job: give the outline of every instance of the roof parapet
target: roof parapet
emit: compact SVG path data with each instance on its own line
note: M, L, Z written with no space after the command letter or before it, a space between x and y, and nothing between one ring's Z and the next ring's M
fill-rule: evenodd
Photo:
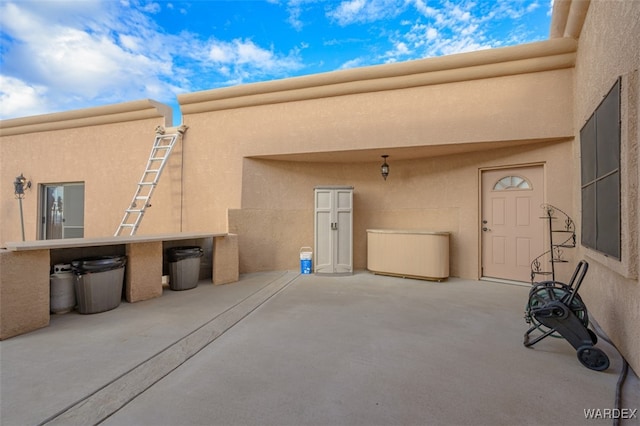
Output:
M5 136L56 130L60 130L90 126L164 117L165 125L171 125L173 112L170 106L149 99L141 100L62 112L25 117L0 121L0 136Z
M552 21L550 27L550 39L567 37L575 39L579 39L580 35L586 16L590 4L590 0L555 0L553 6Z
M373 66L236 86L178 95L178 99L183 114L188 114L261 105L398 89L544 71L574 67L577 42L571 38L557 38L549 40L515 46L477 51L391 64Z

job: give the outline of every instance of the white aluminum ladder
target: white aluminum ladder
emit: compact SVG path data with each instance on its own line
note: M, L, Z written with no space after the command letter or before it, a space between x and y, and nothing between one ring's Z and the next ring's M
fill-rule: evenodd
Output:
M184 133L188 126L182 125L173 132L165 133L165 129L161 126L156 127L156 135L146 168L142 175L129 207L125 211L123 218L114 235L117 236L123 235L124 230L129 230L129 235L135 235L146 210L150 205L151 197L169 157L177 141Z

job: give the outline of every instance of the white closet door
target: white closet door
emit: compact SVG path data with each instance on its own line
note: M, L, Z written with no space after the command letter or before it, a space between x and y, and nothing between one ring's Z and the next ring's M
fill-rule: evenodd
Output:
M332 233L331 226L333 222L333 192L330 190L316 189L315 194L315 201L316 205L315 212L315 254L314 271L322 273L332 273L334 267Z
M353 219L352 215L353 205L353 187L316 187L315 192L315 248L314 273L351 273L353 269L352 262L352 249Z
M353 218L352 211L352 190L335 190L336 205L335 212L337 226L334 230L334 242L335 264L334 272L339 273L347 273L352 272L352 244L353 226L352 222Z

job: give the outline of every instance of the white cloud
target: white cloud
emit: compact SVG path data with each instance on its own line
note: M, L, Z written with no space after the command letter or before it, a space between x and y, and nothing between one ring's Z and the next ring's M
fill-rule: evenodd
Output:
M271 67L277 66L277 60L272 52L268 51L257 46L252 41L239 42L241 41L234 41L236 49L236 59L238 64L251 64L260 67L273 68Z
M396 44L395 49L399 54L409 54L410 52L410 51L407 46L404 42L401 42Z
M276 66L277 60L273 52L263 49L257 46L250 40L246 40L236 39L231 42L215 41L211 47L209 56L212 61L223 64L249 64L258 68L270 68Z
M456 0L344 0L327 12L327 16L334 22L342 26L367 23L372 24L376 23L381 33L386 36L392 48L379 55L380 60L387 62L450 54L497 47L507 42L517 42L520 37L514 32L505 37L489 35L489 26L496 21L519 21L540 7L539 0L527 1L496 0L490 1ZM384 22L400 16L400 25L386 28ZM405 12L416 15L412 25Z
M19 79L0 75L0 115L3 117L17 117L27 115L46 113L49 109L48 105L42 105L42 99L46 94L47 89L42 86L36 86L30 85Z
M333 11L330 15L338 21L341 25L345 25L351 22L357 21L359 16L361 16L364 8L366 4L366 0L347 0L349 1L344 1L339 5L337 9Z
M302 14L302 2L298 0L294 0L289 2L288 7L288 12L289 14L288 21L291 26L298 31L301 31L304 25L304 23L300 18Z
M437 48L438 51L442 52L443 55L447 55L481 50L493 48L490 44L485 44L478 42L472 38L459 38L461 39L452 40L445 42L441 43Z
M538 1L528 2L520 1L498 0L486 2L439 0L410 0L411 5L420 17L411 25L405 25L389 35L389 42L395 47L381 56L384 61L404 60L419 57L431 57L499 47L505 43L516 44L525 41L526 27L519 25L526 16L541 7ZM490 33L491 24L507 21L512 29L506 36L501 33ZM397 48L403 41L410 48L406 51Z
M288 17L287 21L291 27L298 31L302 31L308 22L306 22L301 18L306 10L312 7L317 3L323 2L325 0L287 0L286 3L286 8L288 13ZM268 3L276 4L280 4L280 1L276 0L267 0Z
M164 100L172 94L176 86L169 81L172 70L171 57L156 47L164 45L163 41L153 40L159 36L140 15L133 11L121 20L109 4L94 4L87 5L82 2L60 2L59 9L51 10L51 2L4 3L0 8L0 25L6 38L4 44L2 75L4 81L20 81L24 84L3 85L3 100L20 100L21 109L3 107L2 119L27 111L30 104L32 114L41 113L42 109L56 111L99 103L109 103L155 96L162 92ZM79 3L77 10L70 7ZM122 32L122 28L128 28L128 32Z
M120 34L119 37L120 44L125 48L131 51L139 51L144 41L139 37L134 36L130 35Z
M387 63L396 62L400 60L405 59L414 53L410 48L409 48L405 42L399 41L394 44L392 49L384 53L385 61Z
M39 1L5 2L0 4L0 23L2 50L0 73L2 80L2 105L0 119L148 98L152 98L163 102L174 102L175 94L199 88L202 83L210 87L228 82L251 81L262 74L283 75L301 67L297 48L285 54L278 54L273 47L265 48L249 40L235 40L228 42L210 42L190 33L168 34L151 19L148 13L158 13L159 3L147 3L143 10L128 2L68 1L57 0L56 2Z
M475 23L469 25L465 27L462 27L460 31L460 35L465 36L469 36L474 34L478 29L479 25Z
M339 69L348 69L355 68L363 66L364 62L362 58L357 58L346 62L345 63L341 65Z
M219 43L212 46L209 53L209 57L212 61L220 63L227 63L231 61L234 56L232 46L228 44L221 44Z
M146 12L155 14L160 12L161 8L161 6L157 3L148 3L150 4L143 5L140 9Z
M393 57L404 56L409 55L411 52L407 46L406 43L402 42L397 42L394 46L393 50L387 55Z
M213 66L222 74L228 77L234 77L233 81L237 83L243 82L252 75L255 76L259 74L281 74L293 70L299 69L301 64L297 56L297 51L295 50L286 55L278 55L271 49L265 49L257 45L251 40L236 39L229 42L216 40L211 42L209 47L208 58L210 62L207 66Z
M471 15L469 11L462 10L457 4L450 12L451 17L456 21L461 22L466 22L470 20L471 19Z
M0 119L147 98L172 103L178 93L295 75L303 67L313 67L316 72L477 50L526 41L528 15L545 11L546 0L343 0L267 0L272 12L279 4L281 22L239 27L241 20L195 16L198 3L170 3L158 0L0 0L0 93L2 102ZM170 27L188 28L193 31L206 22L211 33L199 34L185 30L174 34L168 32ZM510 30L496 36L490 31L496 22ZM165 30L159 24L169 17L174 20ZM188 12L193 19L184 24L182 15ZM279 48L287 37L300 37L286 41L287 49ZM303 63L302 52L308 57L309 65Z
M538 0L528 4L522 1L507 1L503 0L494 4L492 17L507 17L510 19L517 20L522 18L529 13L533 12L540 7Z
M167 58L152 52L146 55L140 53L140 37L120 33L115 39L106 28L96 32L82 28L76 28L53 23L49 26L43 17L16 7L10 4L6 9L8 15L7 20L14 19L13 23L3 22L12 38L22 41L10 47L6 56L7 72L13 72L28 69L27 76L35 82L50 88L47 92L51 97L62 93L71 98L95 99L102 98L106 101L114 98L114 94L127 93L144 97L147 92L146 87L161 84L159 77L170 73L172 65L164 62Z
M414 5L418 12L426 17L434 17L438 14L437 9L427 6L426 2L423 0L415 0L415 1Z
M327 16L342 26L349 25L355 23L363 23L376 21L382 19L396 16L402 11L405 6L405 2L398 0L344 0L335 8L328 11Z

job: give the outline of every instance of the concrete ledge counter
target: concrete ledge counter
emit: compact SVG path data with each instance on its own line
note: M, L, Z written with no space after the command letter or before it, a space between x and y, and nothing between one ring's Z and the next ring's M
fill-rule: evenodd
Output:
M73 260L89 256L126 255L125 295L127 302L137 302L161 296L163 291L162 278L163 274L164 252L169 247L184 245L208 245L210 249L205 272L214 284L223 284L237 281L239 277L238 244L236 234L199 232L168 234L27 241L7 243L5 248L0 249L0 340L35 330L49 325L50 305L49 283L51 266L60 263L69 263Z
M21 251L45 249L51 249L119 245L138 243L160 242L219 237L224 237L230 234L224 233L173 233L171 234L143 235L110 237L86 238L76 238L49 240L43 240L16 242L7 242L5 248L10 251Z
M450 233L418 230L372 229L367 229L367 269L377 274L381 274L440 281L449 278L449 245Z

